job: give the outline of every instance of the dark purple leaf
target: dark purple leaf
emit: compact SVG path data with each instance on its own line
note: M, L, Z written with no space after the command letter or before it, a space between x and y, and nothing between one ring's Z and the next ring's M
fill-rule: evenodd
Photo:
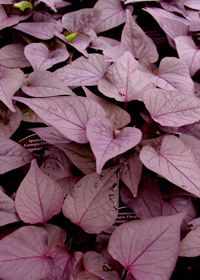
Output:
M69 65L63 67L55 71L56 75L62 80L64 81L66 85L71 86L82 86L82 85L86 86L97 85L99 80L103 77L104 74L107 70L110 64L109 62L106 62L106 57L102 55L98 54L90 54L88 58L83 57L83 56L79 58L74 61Z
M60 95L59 97L37 98L32 99L28 98L17 97L13 98L25 104L35 111L39 117L53 126L65 136L70 139L76 142L81 143L87 143L88 141L86 134L86 125L89 119L95 116L105 116L105 112L101 106L96 102L92 100L85 97L77 96L68 96L64 97Z
M151 62L153 63L157 61L158 59L158 53L155 45L151 38L148 37L144 32L137 24L131 14L127 9L126 11L126 23L122 32L121 41L121 46L122 50L126 51L130 51L136 59L146 59Z
M180 227L185 213L167 217L159 217L129 222L123 224L116 228L112 235L111 235L108 248L109 252L114 259L118 261L138 280L149 280L156 279L160 280L163 279L168 280L173 272L179 252L180 236Z
M71 90L65 85L63 81L62 81L53 73L48 71L38 70L31 73L28 78L28 85L23 85L21 88L27 95L35 97L47 97L61 95L75 95L72 90Z
M107 118L102 116L103 117L96 117L92 118L88 121L86 129L87 137L90 143L93 152L96 158L96 169L98 174L100 174L105 163L110 159L122 153L123 153L137 145L140 141L142 137L142 133L139 129L132 127L126 127L120 130L114 130L111 122Z
M193 153L180 139L175 136L171 135L166 135L163 139L160 147L158 147L156 151L153 147L146 145L148 146L143 147L140 153L140 158L144 165L151 170L157 173L176 185L193 194L199 197L200 195L200 189L199 185L200 179L200 170L199 163L195 157Z
M1 110L0 131L0 135L7 138L10 138L12 134L16 131L19 126L21 122L22 117L21 112L19 108L14 106L15 112L15 113L12 112L5 106L3 109L1 105Z
M50 273L53 268L53 259L47 256L48 233L44 230L34 226L24 226L4 238L0 242L0 251L4 253L0 255L0 279L19 280L32 280L34 274L34 279L43 279Z
M96 173L92 173L84 177L75 185L70 194L66 198L62 210L64 215L74 223L82 228L89 233L99 233L105 230L111 226L115 221L117 217L118 203L118 187L119 179L117 173L116 175L117 167L113 167L115 168L107 169L102 171L101 176Z
M33 224L38 223L44 223L60 212L63 203L64 197L63 191L59 185L51 178L41 171L37 164L36 160L34 159L31 164L30 169L26 176L23 180L18 189L16 194L15 205L17 213L24 222Z
M28 151L20 145L13 141L7 138L0 136L0 174L3 174L13 169L15 169L24 165L28 163L33 159L33 155Z
M25 46L21 44L11 44L5 46L0 49L0 61L1 65L10 68L20 68L27 67L31 66L31 65L24 55L24 48Z

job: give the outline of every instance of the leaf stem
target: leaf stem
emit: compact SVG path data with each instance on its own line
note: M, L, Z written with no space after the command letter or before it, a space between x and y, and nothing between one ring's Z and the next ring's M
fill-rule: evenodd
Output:
M122 276L121 280L125 280L127 275L127 273L128 271L124 268L122 275Z
M140 130L144 130L144 129L149 123L153 121L153 119L151 117L142 127Z

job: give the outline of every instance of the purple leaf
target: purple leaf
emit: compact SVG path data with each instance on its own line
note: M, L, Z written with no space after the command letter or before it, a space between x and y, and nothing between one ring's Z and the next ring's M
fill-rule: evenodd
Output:
M184 5L192 9L200 10L200 4L198 0L183 0Z
M162 279L169 280L176 263L179 251L180 237L180 226L185 213L172 216L166 217L157 217L149 219L145 219L140 221L134 221L123 224L116 228L112 235L111 235L108 248L109 252L114 259L119 261L137 280L148 280L153 279L160 280Z
M186 226L187 226L188 229L193 229L199 226L200 224L200 218L196 218L188 222Z
M16 212L15 208L15 204L13 200L8 196L5 194L0 190L0 226L6 225L9 224L20 221L20 220Z
M127 9L126 14L126 23L122 32L121 41L121 47L124 51L130 51L136 59L142 59L140 58L146 59L151 62L153 63L157 61L158 59L158 53L155 45L151 38L148 37L144 32L137 24L129 11Z
M186 232L187 230L186 224L190 221L198 216L198 214L197 210L194 206L193 201L192 203L191 197L175 197L166 202L164 200L162 211L162 215L164 216L168 216L176 214L181 212L185 212L187 213L183 220L182 226L181 227L181 231L182 231Z
M55 145L59 148L64 152L77 168L79 168L84 174L88 174L92 173L96 171L96 163L94 155L91 150L90 146L87 144L69 143L71 144L61 144Z
M42 118L46 122L53 126L65 136L70 139L76 142L81 143L87 143L88 141L86 135L86 125L89 119L95 116L105 116L105 112L99 104L92 100L85 97L77 96L79 97L71 96L61 96L57 97L35 98L34 99L18 97L13 98L29 106L32 110L36 112L38 116Z
M34 159L31 164L30 169L26 176L23 180L18 189L16 195L15 204L16 210L21 219L26 223L32 223L30 224L39 223L44 223L60 212L63 203L64 197L63 192L60 186L52 179L41 171L37 164L36 160Z
M193 153L180 139L172 135L168 135L163 138L161 145L157 151L151 146L147 146L143 147L140 153L140 158L144 165L149 169L159 174L174 184L199 197L200 195L200 190L199 186L200 178L200 169L199 164Z
M13 141L7 138L0 136L0 174L3 174L13 169L15 169L24 165L28 163L33 159L33 155L28 151L20 145Z
M43 40L48 40L54 37L56 31L61 32L63 28L60 26L50 22L22 22L24 23L20 23L14 26L13 28L23 32L40 39Z
M137 196L138 186L139 183L141 178L142 171L142 167L143 165L137 153L135 153L126 157L122 157L122 163L123 161L125 165L122 171L121 177L120 178L129 189L134 197L136 197Z
M27 95L35 97L47 97L61 95L75 95L72 90L71 90L65 85L63 81L62 81L53 73L48 71L38 70L31 73L28 78L28 85L23 85L21 88Z
M162 215L162 203L161 194L159 186L156 181L151 179L152 178L146 177L148 178L143 178L142 183L139 188L138 190L138 194L137 198L134 198L129 190L123 186L122 185L121 192L121 196L122 200L127 206L131 208L138 218L142 219L151 218Z
M27 67L31 66L29 62L26 58L24 54L24 48L25 46L21 44L12 44L4 46L0 50L0 61L1 65L10 68L20 68Z
M0 5L0 30L13 25L17 24L20 20L20 16L18 15L12 15L8 16L2 5Z
M83 256L83 268L84 268L78 275L77 280L87 279L94 280L100 279L105 280L120 280L120 278L117 272L113 270L112 266L110 265L104 257L96 252L92 251L87 251Z
M12 103L12 97L21 86L23 82L24 78L24 74L22 70L18 69L0 69L0 86L1 84L0 91L0 100L13 112L15 112L15 109Z
M180 137L181 141L191 149L198 161L200 161L200 140L197 139L197 138L190 135L181 133L179 139Z
M153 16L160 26L171 39L174 39L179 36L184 35L188 35L189 33L189 21L181 17L169 12L164 10L165 9L157 8L153 8L147 7L142 10L144 10L151 14Z
M45 70L52 67L53 65L66 60L69 56L69 54L67 50L66 49L58 48L54 50L50 50L42 43L32 43L28 45L24 48L24 53L27 59L31 64L34 70Z
M92 99L98 103L102 106L106 113L106 117L111 121L113 125L113 129L117 129L125 126L131 121L129 113L128 113L124 110L113 103L109 102L109 101L102 98L94 94L89 90L85 87L83 87L85 93L87 97L88 98Z
M59 69L54 72L59 78L60 79L64 81L66 85L71 86L82 86L82 85L86 86L97 85L99 80L103 77L104 74L107 70L110 64L109 62L106 62L106 57L102 55L98 54L90 54L87 58L83 57L83 56L77 59L70 64Z
M75 12L66 13L62 18L63 27L72 33L77 33L81 32L82 33L86 33L90 31L96 24L100 16L101 12L99 9L89 8L85 9L84 9L73 11Z
M130 52L127 52L117 60L108 70L105 74L103 78L99 81L98 88L103 94L111 98L115 98L118 101L128 102L132 100L142 100L144 90L154 85L150 82L139 69L139 65Z
M121 130L114 130L111 122L105 117L95 117L90 119L87 125L86 129L87 137L90 143L93 152L96 158L96 169L98 174L100 174L105 163L110 159L122 153L123 153L137 145L140 141L142 137L142 133L139 129L131 127L126 127Z
M179 256L184 257L196 257L200 255L200 226L197 226L188 233L184 239L183 238L180 244L180 249Z
M94 29L96 33L100 33L104 31L108 30L117 26L125 22L126 20L126 11L123 9L122 4L120 0L109 0L109 2L105 0L100 0L96 2L95 8L101 11L101 15L99 19L98 19L94 28Z
M183 60L187 65L188 66L191 77L193 77L195 74L200 68L199 63L200 65L200 51L199 49L195 44L191 37L185 36L180 36L176 38L175 37L175 42L178 54L181 60Z
M64 215L74 223L82 228L88 233L99 233L105 230L111 226L115 221L117 217L118 211L118 185L119 181L118 174L116 174L117 166L111 169L107 169L102 171L101 176L96 173L92 173L84 177L75 185L73 190L66 198L63 205L62 210Z
M107 247L103 249L100 253L108 262L114 270L116 270L121 276L121 272L123 268L121 264L117 261L113 259L111 255L110 255L108 251L108 247Z
M40 138L46 141L46 142L51 144L54 145L62 143L70 143L71 141L71 140L67 138L61 133L56 129L53 127L37 127L35 128L31 128L30 130L35 132Z
M38 227L47 231L48 235L48 247L52 246L55 243L60 242L64 243L66 239L66 232L64 230L57 226L52 224L44 223L46 224L37 224L37 228Z
M200 120L200 99L196 97L189 94L180 93L176 91L168 91L161 89L150 89L143 93L143 101L146 107L150 113L152 118L157 122L164 126L173 126L177 127L193 123Z
M103 51L107 49L108 48L112 47L117 46L121 43L120 42L114 39L107 37L101 36L99 36L93 39L91 44L90 47L95 49L98 50L103 50Z
M43 2L44 3L48 6L56 13L57 11L55 6L57 5L55 4L61 0L39 0L39 2Z
M24 226L4 238L0 242L0 251L4 253L0 255L0 279L19 280L32 280L34 274L34 279L43 279L50 273L53 268L53 259L47 256L48 233L44 230L34 226Z
M12 134L16 131L19 126L21 122L22 117L21 112L19 108L14 106L15 112L16 113L11 112L6 106L1 106L1 112L0 129L0 136L7 137L5 138L10 138Z
M194 83L191 78L188 69L187 65L184 62L177 58L173 57L165 57L161 60L158 71L157 70L155 75L150 66L150 64L148 69L144 69L144 73L146 77L152 81L156 86L164 89L167 90L177 91L182 92L188 94L194 95Z

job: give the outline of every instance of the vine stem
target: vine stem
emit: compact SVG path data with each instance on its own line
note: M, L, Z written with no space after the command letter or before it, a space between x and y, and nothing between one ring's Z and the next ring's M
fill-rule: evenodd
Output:
M124 105L124 109L126 112L127 108L127 102L125 102Z
M126 279L127 273L128 271L124 268L121 280L125 280Z
M150 118L142 127L141 130L145 130L143 129L154 119Z

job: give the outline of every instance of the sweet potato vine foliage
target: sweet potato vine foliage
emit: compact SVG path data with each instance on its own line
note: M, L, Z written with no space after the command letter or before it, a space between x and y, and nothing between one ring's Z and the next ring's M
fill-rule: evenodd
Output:
M149 1L135 0L60 1L56 0L22 1L0 0L0 184L0 280L100 280L163 280L184 279L176 268L181 260L200 256L200 206L200 83L200 0Z

